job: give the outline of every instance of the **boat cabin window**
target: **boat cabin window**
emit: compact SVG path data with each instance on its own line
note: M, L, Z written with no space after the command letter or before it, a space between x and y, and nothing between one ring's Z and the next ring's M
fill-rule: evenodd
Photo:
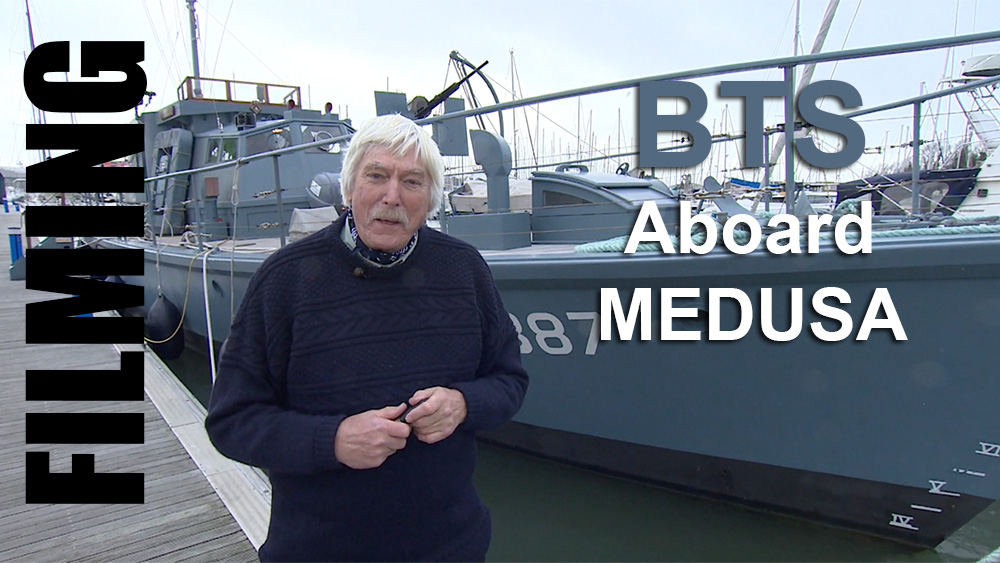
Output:
M291 133L288 127L275 127L275 128L256 133L247 137L246 141L247 155L253 155L283 148L292 145Z
M552 206L559 206L582 205L593 203L582 198L554 191L544 191L543 205L547 207Z
M237 138L233 137L227 138L214 138L209 141L208 148L208 153L206 163L213 163L230 161L235 159L237 154Z

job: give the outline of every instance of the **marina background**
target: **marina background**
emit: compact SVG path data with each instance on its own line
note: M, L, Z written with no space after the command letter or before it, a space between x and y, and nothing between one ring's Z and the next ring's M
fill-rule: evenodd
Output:
M615 3L588 1L575 3L512 1L501 9L484 3L460 7L443 1L370 3L303 0L278 9L263 0L197 0L200 75L302 86L304 107L318 110L329 100L337 112L359 123L375 115L373 90L384 90L431 97L457 78L449 69L448 54L454 49L477 64L489 60L485 72L496 84L501 101L597 83L808 52L828 6L825 0L778 0L689 2L637 0ZM193 73L188 17L184 0L111 0L95 5L67 0L37 0L30 2L35 42L68 41L72 55L67 73L50 73L49 80L80 80L79 48L82 40L144 41L148 90L157 93L145 111L171 103L183 78ZM636 96L629 89L507 114L509 143L521 160L529 153L562 156L635 148ZM1000 29L1000 13L991 2L977 0L923 1L842 0L832 22L824 52ZM965 58L998 50L991 44L892 56L888 61L862 60L820 64L813 80L838 79L857 87L867 107L915 95L913 76L923 76L922 91L936 90L939 79L957 75ZM32 164L40 157L24 148L25 124L37 121L22 86L23 61L29 48L24 1L11 1L0 6L0 20L8 50L0 60L0 129L0 164ZM715 133L742 132L742 101L717 99L717 79L695 80L710 96L710 106L702 122ZM862 121L869 145L906 143L910 116L905 109L891 116ZM954 138L960 137L964 118L956 105L937 105L934 126ZM45 114L48 123L128 122L132 112L117 114ZM706 172L738 169L737 147L693 173L699 182ZM861 162L867 168L839 171L828 180L866 176L887 157L869 154ZM779 71L733 74L732 80L782 80ZM767 100L764 123L780 121L781 99ZM116 73L107 72L97 80L117 80Z

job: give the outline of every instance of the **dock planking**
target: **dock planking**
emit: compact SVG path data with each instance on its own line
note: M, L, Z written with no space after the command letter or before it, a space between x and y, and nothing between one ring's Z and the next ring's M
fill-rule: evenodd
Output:
M119 356L112 345L27 345L24 341L25 303L60 297L54 294L26 290L24 282L11 282L5 270L0 277L0 462L0 560L62 561L71 560L110 561L257 561L256 550L193 460L148 398L143 402L25 401L25 369L120 369ZM96 472L144 473L144 504L25 504L25 455L29 448L25 443L25 412L104 412L141 413L144 421L144 444L32 444L30 451L49 451L51 472L69 472L72 453L94 453ZM0 233L7 234L7 227L19 225L18 214L0 214ZM11 264L7 241L0 245L0 264Z

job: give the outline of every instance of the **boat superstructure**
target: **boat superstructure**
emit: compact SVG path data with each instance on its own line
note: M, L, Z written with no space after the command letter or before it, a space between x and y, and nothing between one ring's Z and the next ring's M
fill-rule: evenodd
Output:
M178 100L158 111L143 113L138 119L145 131L145 152L137 164L145 167L148 178L192 169L196 172L148 182L142 203L147 203L147 223L155 236L170 236L193 230L203 239L252 238L267 236L267 230L289 223L293 208L313 206L321 187L339 189L339 175L345 141L316 144L305 150L284 154L279 166L277 155L270 160L251 160L240 168L241 174L237 176L236 167L214 166L304 143L348 137L353 132L350 121L335 114L302 109L300 87L197 77L187 77L177 89Z

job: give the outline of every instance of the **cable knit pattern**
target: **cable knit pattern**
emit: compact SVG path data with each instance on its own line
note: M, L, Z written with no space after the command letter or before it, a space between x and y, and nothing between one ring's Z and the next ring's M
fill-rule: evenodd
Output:
M261 560L482 560L491 537L489 514L472 485L475 458L475 431L494 427L509 419L519 408L529 381L520 361L518 338L484 260L472 246L424 227L409 258L393 267L379 268L351 252L340 238L343 217L329 227L272 255L254 275L234 322L212 393L206 427L214 445L226 456L267 470L274 490L268 539L260 550ZM431 446L412 437L378 469L352 470L335 460L333 442L340 423L347 416L404 402L417 390L435 386L451 387L464 393L468 416L451 437Z

